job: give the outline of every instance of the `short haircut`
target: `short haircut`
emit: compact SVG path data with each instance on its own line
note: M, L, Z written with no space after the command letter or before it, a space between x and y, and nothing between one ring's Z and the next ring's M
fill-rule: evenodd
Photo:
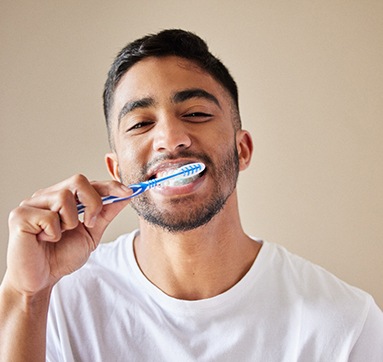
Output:
M238 89L235 81L221 61L210 52L205 41L193 33L184 30L176 29L168 29L155 34L148 35L141 38L130 43L121 50L116 57L108 73L107 79L105 83L103 95L103 101L104 113L108 130L110 144L111 140L110 111L113 104L114 93L121 78L133 65L146 58L151 57L156 57L177 56L189 60L193 62L209 74L226 89L231 97L235 108L234 119L234 127L237 129L241 128L241 124L239 113Z

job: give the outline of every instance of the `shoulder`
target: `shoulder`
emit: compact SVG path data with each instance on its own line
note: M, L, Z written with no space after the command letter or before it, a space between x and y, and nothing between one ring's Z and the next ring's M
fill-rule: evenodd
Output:
M340 341L349 348L349 352L353 350L355 356L360 356L360 353L369 353L381 355L383 347L377 348L378 344L383 346L383 314L370 295L364 291L348 284L323 268L305 259L290 252L280 245L265 242L263 267L267 272L268 287L278 290L273 294L282 300L279 305L287 311L292 309L296 311L294 319L296 324L300 326L300 338L309 344L313 340L321 339L330 346L335 341ZM372 346L368 341L374 341Z
M302 316L306 318L311 319L319 326L323 326L327 324L332 327L335 324L342 326L346 329L355 329L362 328L370 310L373 299L369 294L362 290L348 284L320 266L290 252L282 246L271 243L265 243L268 262L268 269L278 288L285 294L286 298L290 298L300 304Z
M349 299L355 302L359 301L365 303L369 296L367 293L358 288L354 287L343 281L322 267L308 260L290 252L285 248L277 244L270 243L266 243L267 251L268 261L272 266L279 278L283 280L291 289L299 295L318 301L322 301L328 299L334 302L340 299Z

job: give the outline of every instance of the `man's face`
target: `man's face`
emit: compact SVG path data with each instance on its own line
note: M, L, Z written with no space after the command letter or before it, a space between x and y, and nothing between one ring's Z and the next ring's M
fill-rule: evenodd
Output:
M176 57L155 58L151 57L137 63L123 76L116 90L111 117L115 153L109 155L108 166L114 176L126 185L158 176L190 162L204 162L207 170L198 178L188 183L174 187L165 187L155 188L133 199L131 205L143 219L168 231L174 232L190 230L205 224L221 210L227 199L235 189L239 168L236 138L233 122L234 113L231 99L223 87L208 74L191 62L182 58Z

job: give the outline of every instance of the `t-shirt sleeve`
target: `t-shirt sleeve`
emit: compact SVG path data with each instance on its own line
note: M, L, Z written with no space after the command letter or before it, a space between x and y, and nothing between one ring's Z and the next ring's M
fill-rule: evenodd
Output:
M375 303L372 297L366 319L360 334L351 352L349 361L356 362L364 361L375 362L383 362L383 313Z

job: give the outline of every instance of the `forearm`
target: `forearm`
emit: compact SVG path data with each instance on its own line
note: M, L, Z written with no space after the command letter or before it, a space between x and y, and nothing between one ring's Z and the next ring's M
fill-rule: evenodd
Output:
M50 293L50 289L39 292L39 294L34 296L26 296L18 293L4 283L0 288L0 362L6 362L31 361L36 362L41 361L45 361L46 345L46 327Z

